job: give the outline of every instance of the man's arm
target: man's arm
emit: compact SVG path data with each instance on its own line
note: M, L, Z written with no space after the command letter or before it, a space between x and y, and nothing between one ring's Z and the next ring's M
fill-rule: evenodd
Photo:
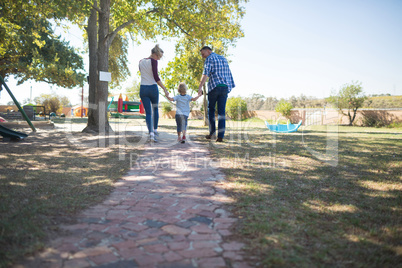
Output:
M201 95L202 93L202 88L208 78L208 76L206 75L202 75L201 81L200 82L198 94Z

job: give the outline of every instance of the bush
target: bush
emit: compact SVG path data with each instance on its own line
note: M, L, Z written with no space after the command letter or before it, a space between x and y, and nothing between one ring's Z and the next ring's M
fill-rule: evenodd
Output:
M290 118L291 114L291 109L293 109L293 107L291 103L290 103L286 101L282 100L276 105L275 110L275 111L281 113L281 115L282 115L287 118Z
M385 127L389 128L402 128L402 122L392 122L394 123L391 123Z
M390 120L388 119L389 115L386 111L363 111L362 114L362 126L369 127L381 127L386 126L390 124Z
M227 116L233 119L243 119L244 116L243 116L247 111L247 105L246 101L239 97L232 97L227 100L226 107L226 112Z
M172 107L171 103L167 102L161 102L161 105L162 115L166 115L170 112L172 111Z

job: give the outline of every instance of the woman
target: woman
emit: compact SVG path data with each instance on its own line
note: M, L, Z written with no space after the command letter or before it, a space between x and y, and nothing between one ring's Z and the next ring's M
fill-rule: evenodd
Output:
M157 44L151 51L151 57L140 60L139 65L139 69L141 74L140 93L140 97L142 101L145 111L146 115L146 122L150 137L150 140L156 142L159 115L158 108L159 99L159 95L158 84L164 91L166 96L167 90L159 78L158 73L157 61L161 59L163 55L163 50Z

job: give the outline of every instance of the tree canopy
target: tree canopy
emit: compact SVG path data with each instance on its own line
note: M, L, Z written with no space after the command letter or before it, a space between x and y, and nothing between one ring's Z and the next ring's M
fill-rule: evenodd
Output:
M203 46L207 45L211 47L215 53L228 57L227 51L230 46L235 46L235 42L240 38L245 36L240 26L240 20L245 15L245 9L240 5L248 0L230 0L228 1L199 1L197 8L200 13L200 24L195 24L191 19L188 23L194 27L191 29L193 34L187 34L182 37L177 44L175 50L176 56L161 73L163 79L165 84L172 94L176 94L176 87L181 82L186 82L189 88L193 92L198 91L199 82L202 75L204 61L200 55L200 50ZM204 121L207 125L207 105L205 87L204 90Z
M36 5L29 5L28 1L2 1L0 4L0 38L2 41L0 44L0 73L3 77L14 76L20 84L27 80L31 79L69 88L82 84L85 76L82 71L83 67L83 61L81 56L77 54L74 48L70 47L69 43L62 40L60 36L56 36L53 31L50 23Z

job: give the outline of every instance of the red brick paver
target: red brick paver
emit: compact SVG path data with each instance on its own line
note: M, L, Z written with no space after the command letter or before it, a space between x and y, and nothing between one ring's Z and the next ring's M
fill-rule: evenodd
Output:
M212 163L207 149L190 141L185 144L174 144L175 136L166 134L160 136L163 142L146 146L143 154L137 158L128 174L115 184L115 189L104 202L86 210L79 215L76 224L61 227L70 234L50 242L45 251L16 267L106 267L207 267L253 267L244 261L243 244L236 241L228 240L231 233L230 229L236 220L225 208L225 204L233 201L220 186L219 182L225 178Z

